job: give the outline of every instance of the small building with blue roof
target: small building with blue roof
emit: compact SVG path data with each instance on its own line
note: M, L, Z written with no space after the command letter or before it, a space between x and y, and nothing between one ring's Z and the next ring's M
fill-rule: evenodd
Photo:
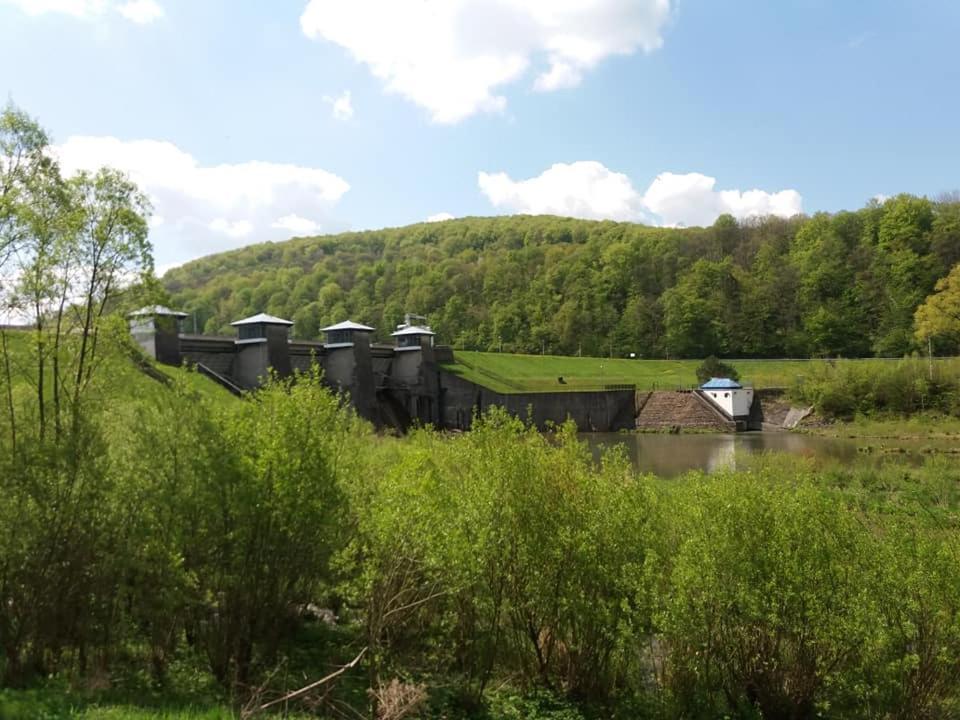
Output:
M714 377L700 386L701 394L715 405L732 419L741 419L749 416L754 394L753 388L745 387L735 380L728 378L718 378Z

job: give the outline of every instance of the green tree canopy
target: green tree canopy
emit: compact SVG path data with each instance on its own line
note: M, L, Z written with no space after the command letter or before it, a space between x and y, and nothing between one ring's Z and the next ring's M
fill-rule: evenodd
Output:
M945 341L952 344L954 350L960 341L960 262L952 268L948 275L937 282L934 291L917 309L915 315L915 331L917 339L923 342L934 339Z
M655 228L636 224L542 216L468 218L382 230L289 240L283 243L256 245L196 260L170 271L163 280L178 308L197 315L198 327L224 333L237 318L263 311L293 320L296 336L315 339L318 327L350 317L378 328L375 339L384 341L406 311L428 316L440 341L468 349L502 348L514 352L657 357L703 357L709 354L756 357L901 355L917 349L912 316L956 254L960 202L949 197L935 201L904 195L854 211L785 219L773 217L739 220L725 214L707 228Z

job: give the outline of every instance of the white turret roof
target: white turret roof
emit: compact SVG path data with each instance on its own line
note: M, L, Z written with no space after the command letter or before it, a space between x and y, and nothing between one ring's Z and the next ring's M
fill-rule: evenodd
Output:
M152 316L172 316L182 318L188 317L188 313L173 310L164 306L158 305L144 307L130 313L127 317Z
M348 320L347 320L342 322L319 329L322 332L327 332L349 330L367 332L373 332L375 328Z
M419 326L409 325L400 328L391 334L391 336L395 337L415 335L425 335L432 336L436 334L428 328L421 327Z
M259 313L259 314L240 320L231 323L230 326L237 326L255 324L271 324L293 326L293 322L264 313Z

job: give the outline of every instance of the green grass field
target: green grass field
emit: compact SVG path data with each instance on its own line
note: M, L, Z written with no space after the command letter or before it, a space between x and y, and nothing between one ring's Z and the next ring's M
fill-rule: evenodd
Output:
M701 360L642 360L488 353L457 350L455 354L455 364L443 366L451 372L496 391L505 393L526 392L571 391L598 388L607 385L633 384L640 390L691 388L697 384L695 371ZM745 360L728 360L740 373L741 381L757 388L787 387L824 360ZM888 359L866 359L853 361L867 363L896 362ZM566 383L562 384L557 379L562 376Z
M100 391L108 397L140 400L157 397L169 391L168 387L142 372L130 356L119 349L102 347L102 355L99 361L103 367L103 382ZM5 333L10 362L17 396L31 395L34 391L33 377L36 371L34 355L30 351L31 335L27 332L7 329ZM159 364L151 360L146 360L154 369L174 381L181 382L191 391L216 404L229 404L237 399L218 384L192 370ZM51 367L48 362L47 382L52 383Z

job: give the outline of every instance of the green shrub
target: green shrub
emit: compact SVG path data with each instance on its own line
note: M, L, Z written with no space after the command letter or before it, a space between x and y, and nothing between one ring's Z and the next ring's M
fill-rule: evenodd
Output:
M791 390L793 399L812 405L824 416L849 419L858 414L869 415L879 413L902 414L922 412L956 413L960 396L960 365L955 361L939 361L931 364L918 358L882 363L861 363L839 360L819 365L811 365L810 373L798 381Z
M713 378L728 378L734 380L739 380L740 376L735 367L718 359L716 356L711 355L706 358L696 369L697 380L701 385Z
M770 474L743 474L703 479L678 496L677 517L679 543L670 574L670 589L659 618L666 661L665 682L678 712L688 716L720 715L728 711L740 716L804 718L837 703L854 705L865 652L875 645L878 614L869 584L872 568L869 539L861 524L826 492L805 483L795 487Z

